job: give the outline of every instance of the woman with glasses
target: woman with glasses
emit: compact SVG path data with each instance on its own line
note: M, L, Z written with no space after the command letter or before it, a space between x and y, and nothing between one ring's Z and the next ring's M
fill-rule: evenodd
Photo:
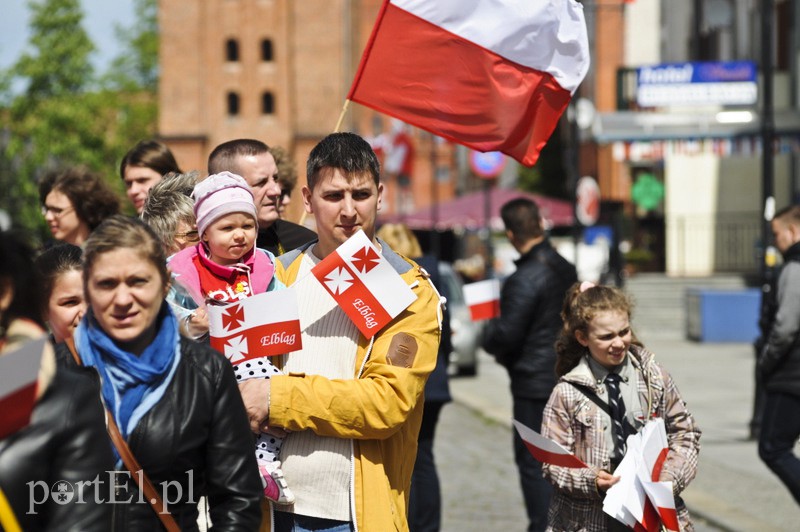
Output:
M120 206L119 199L111 187L99 176L84 167L72 167L52 172L44 177L39 186L39 196L42 207L42 213L54 239L81 247L93 229L100 225L103 220L119 212Z
M199 172L194 171L186 173L171 173L166 175L164 179L154 185L149 191L140 215L141 219L152 228L157 235L166 255L170 256L187 247L197 244L199 240L193 208L194 202L190 196L198 180Z

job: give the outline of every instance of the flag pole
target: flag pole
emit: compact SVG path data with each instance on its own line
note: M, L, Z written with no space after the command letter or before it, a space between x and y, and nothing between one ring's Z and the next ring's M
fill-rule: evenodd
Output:
M338 133L343 122L351 100L348 97L345 101L340 114L337 122L333 132Z

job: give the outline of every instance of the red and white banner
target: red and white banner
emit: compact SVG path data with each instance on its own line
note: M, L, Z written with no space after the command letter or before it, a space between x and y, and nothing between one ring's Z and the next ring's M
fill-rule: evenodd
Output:
M312 273L354 323L365 337L370 338L411 304L417 297L413 291L378 251L363 231L360 230L312 269Z
M295 290L289 288L258 294L244 299L239 302L224 306L208 306L210 340L211 346L226 356L234 365L257 357L277 355L299 350L302 346L298 308Z
M490 279L464 285L463 291L465 302L469 308L472 321L477 321L491 319L500 316L500 282L496 279Z
M637 531L656 532L661 529L662 524L669 530L679 531L678 520L671 482L659 482L660 473L668 452L668 442L663 418L650 419L638 433L627 437L627 453L613 474L620 477L620 481L608 490L603 505L604 512Z
M559 444L549 439L542 436L533 430L516 420L512 420L514 425L527 448L536 459L541 462L563 467L574 468L583 468L588 466L565 448Z
M576 89L586 75L590 64L587 31L581 4L573 0L436 0L386 0L382 6L347 98L436 134L482 152L501 151L530 167L534 164Z
M45 345L47 341L47 336L42 336L23 345L13 351L0 356L0 440L20 430L29 424L35 403L39 370Z

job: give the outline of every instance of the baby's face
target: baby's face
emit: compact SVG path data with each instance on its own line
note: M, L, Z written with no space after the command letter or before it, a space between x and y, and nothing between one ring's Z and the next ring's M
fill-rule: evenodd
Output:
M245 213L233 213L216 220L207 227L202 237L203 241L208 245L211 261L221 265L230 265L239 262L242 257L253 248L257 234L257 225L255 219Z

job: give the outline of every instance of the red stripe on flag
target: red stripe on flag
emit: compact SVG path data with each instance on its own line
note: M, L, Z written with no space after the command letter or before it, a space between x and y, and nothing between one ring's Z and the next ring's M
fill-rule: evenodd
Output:
M438 135L481 151L502 151L528 166L535 165L541 150L552 133L571 98L569 91L561 87L550 74L520 65L393 5L387 4L381 18L379 31L375 31L368 57L362 63L359 74L351 90L351 99Z
M664 525L667 529L675 531L679 531L680 527L678 519L677 512L674 508L668 508L658 507L658 513Z
M531 454L540 462L562 467L575 468L582 468L587 467L585 463L572 454L563 454L550 452L540 448L524 440L523 442Z
M253 327L226 337L210 337L211 347L224 354L234 365L257 357L279 355L300 349L301 345L301 335L299 319L290 321L273 323ZM239 356L231 356L226 350L226 346L238 344L242 338L247 341L247 351L238 353Z
M472 321L477 321L491 319L500 315L500 304L499 299L475 304L469 306L471 318Z
M29 424L34 405L37 386L37 381L34 381L29 384L5 396L0 402L0 409L3 413L2 423L0 426L0 439L4 438L20 430Z
M641 524L646 532L659 532L661 523L658 512L649 499L645 499L645 502L643 510L643 516Z
M651 480L654 482L658 482L662 468L668 454L668 448L664 447L660 452L656 460L651 473Z

